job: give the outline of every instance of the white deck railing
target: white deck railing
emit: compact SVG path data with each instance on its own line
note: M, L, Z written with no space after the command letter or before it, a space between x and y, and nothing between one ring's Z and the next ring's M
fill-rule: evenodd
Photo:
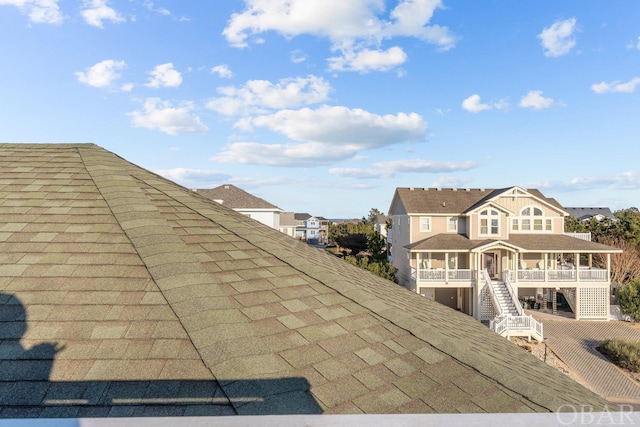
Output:
M609 277L608 270L594 268L582 267L578 270L570 269L546 270L542 269L506 270L510 275L510 278L516 278L516 282L577 282L578 280L582 282L607 282ZM475 270L469 269L448 269L439 268L435 269L412 269L412 279L416 279L420 282L463 282L472 283L476 281L476 274ZM480 282L485 281L480 276ZM579 275L575 274L577 270Z
M503 315L503 309L499 301L494 289L488 272L484 270L481 275L485 283L485 286L488 290L491 296L494 309L494 312L496 312L498 317Z
M470 269L452 269L448 270L442 269L418 269L418 277L420 281L426 281L441 282L448 281L471 282L475 277L475 271Z
M517 282L574 282L578 281L575 269L546 270L532 269L526 270L517 270ZM586 282L607 282L609 275L608 270L604 269L581 267L579 270L579 280Z
M503 336L522 336L523 333L540 341L543 339L543 324L534 319L532 315L526 316L497 316L496 319L491 322L491 328L497 333Z

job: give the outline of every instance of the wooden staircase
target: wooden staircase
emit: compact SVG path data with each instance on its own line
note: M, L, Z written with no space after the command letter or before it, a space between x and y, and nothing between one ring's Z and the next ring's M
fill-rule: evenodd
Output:
M521 336L535 339L541 343L543 340L543 325L530 315L525 315L522 307L514 292L509 281L508 274L505 274L505 281L493 281L489 279L488 272L485 271L485 286L487 286L492 297L495 312L499 314L490 322L490 328L500 335L508 338L512 336Z

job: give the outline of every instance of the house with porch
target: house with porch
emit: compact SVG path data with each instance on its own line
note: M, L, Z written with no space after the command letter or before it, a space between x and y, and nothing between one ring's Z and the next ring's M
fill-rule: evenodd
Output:
M621 250L590 241L589 235L569 235L564 232L564 217L570 215L555 199L545 197L539 190L515 187L500 189L477 189L397 188L389 210L393 220L392 257L400 284L415 292L472 316L478 320L498 321L508 316L523 316L523 302L533 307L545 305L549 301L554 308L560 292L578 319L608 320L609 308L611 254Z

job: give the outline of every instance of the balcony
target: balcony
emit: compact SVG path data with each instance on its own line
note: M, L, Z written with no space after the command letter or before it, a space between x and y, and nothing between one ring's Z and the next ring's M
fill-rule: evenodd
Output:
M469 284L475 282L476 270L466 269L447 269L438 268L434 269L418 269L418 282L457 282L457 283L461 282Z
M592 268L586 267L580 267L580 270L572 269L549 270L535 269L518 270L515 276L517 282L608 282L609 278L609 273L607 269ZM514 277L514 272L510 271L511 277Z

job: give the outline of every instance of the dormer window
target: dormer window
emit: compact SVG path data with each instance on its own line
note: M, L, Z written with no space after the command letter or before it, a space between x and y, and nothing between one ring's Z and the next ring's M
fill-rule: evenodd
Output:
M486 209L480 212L480 235L499 235L499 212L493 209Z

